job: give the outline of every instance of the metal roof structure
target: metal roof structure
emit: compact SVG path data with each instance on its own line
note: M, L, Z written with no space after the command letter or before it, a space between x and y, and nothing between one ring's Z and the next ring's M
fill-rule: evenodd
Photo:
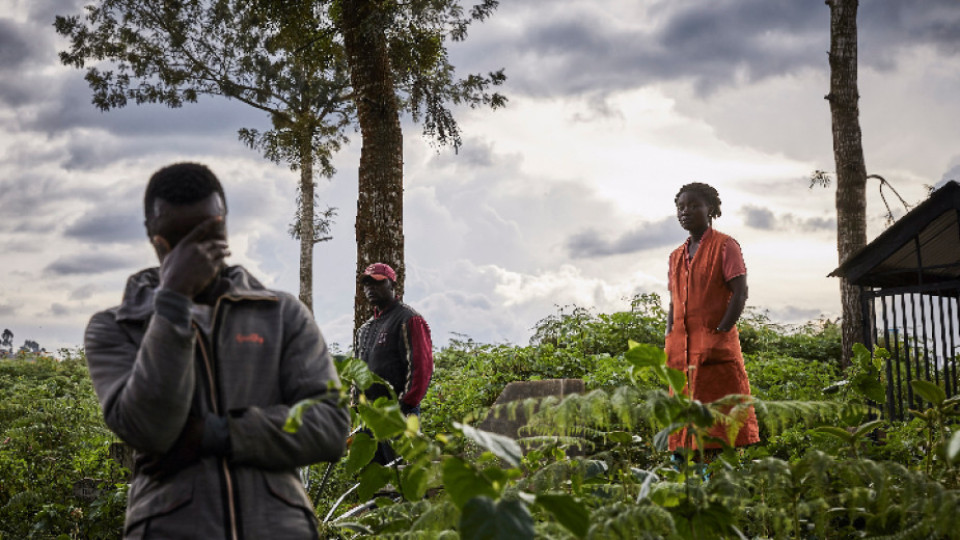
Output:
M889 353L885 365L886 394L885 416L892 419L907 419L910 410L924 407L922 397L914 393L912 381L923 380L941 386L948 397L960 393L960 353L960 246L960 183L949 181L863 248L852 255L829 275L844 278L861 290L861 315L863 322L863 342L870 350L876 345L884 347Z
M855 286L882 288L918 287L928 290L936 290L936 284L960 280L960 184L951 180L934 192L924 201L910 211L863 248L852 255L831 273L829 277L844 277Z

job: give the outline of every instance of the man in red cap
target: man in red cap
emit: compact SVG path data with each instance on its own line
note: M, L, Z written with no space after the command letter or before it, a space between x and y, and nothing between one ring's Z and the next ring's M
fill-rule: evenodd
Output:
M432 344L429 326L420 314L398 299L395 291L396 273L388 264L378 262L367 267L360 277L365 296L373 307L373 316L358 330L354 349L359 358L365 362L371 371L389 382L398 399L401 410L404 414L420 414L420 403L427 391L433 372ZM393 460L394 455L388 444L380 444L374 461L383 464ZM373 385L365 391L365 396L371 401L391 393L382 385Z

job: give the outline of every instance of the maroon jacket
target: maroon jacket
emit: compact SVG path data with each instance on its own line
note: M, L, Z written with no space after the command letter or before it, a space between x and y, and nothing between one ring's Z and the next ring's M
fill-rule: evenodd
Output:
M399 301L383 312L378 312L358 330L356 348L358 357L365 362L371 371L389 382L398 398L404 413L418 407L426 393L432 376L433 368L432 346L429 327L421 315L407 305ZM365 392L367 398L372 400L389 395L389 391L381 385L374 385Z

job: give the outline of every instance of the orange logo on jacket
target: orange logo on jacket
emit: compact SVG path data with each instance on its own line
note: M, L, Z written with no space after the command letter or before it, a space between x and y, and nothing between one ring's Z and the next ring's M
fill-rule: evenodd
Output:
M264 344L264 338L256 333L252 333L247 335L239 334L235 335L237 343L254 343L260 345Z

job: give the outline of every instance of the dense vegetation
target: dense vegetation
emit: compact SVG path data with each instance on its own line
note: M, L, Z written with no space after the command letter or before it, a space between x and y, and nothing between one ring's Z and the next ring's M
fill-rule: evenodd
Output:
M837 324L826 319L790 329L778 326L759 313L750 313L738 325L764 442L747 450L729 452L705 466L697 454L675 457L665 450L666 433L683 425L702 435L717 417L736 425L737 411L699 403L666 391L684 382L663 365L664 314L656 295L635 297L629 311L598 315L581 308L564 308L536 324L530 345L482 344L463 337L437 353L435 378L423 406L423 423L403 418L394 402L358 403L354 417L371 429L373 436L355 435L347 458L321 483L326 464L310 468L308 488L322 520L342 492L359 479L360 488L347 497L322 527L323 537L472 538L950 538L960 527L958 508L960 436L955 435L957 400L948 399L936 385L914 388L929 404L908 422L893 424L873 420L869 398L877 398L881 355L859 348L855 365L846 373L839 372L840 334ZM70 358L60 363L47 359L4 361L0 366L0 438L0 538L50 537L115 538L122 522L125 471L107 457L113 438L104 427L81 359ZM588 392L559 401L520 402L498 413L533 415L519 442L474 429L504 386L511 381L560 377L583 378ZM392 439L408 464L400 471L369 464L375 439ZM342 378L363 386L373 377L356 360L339 361ZM73 495L75 482L93 478L99 490L86 501ZM335 517L374 497L379 506L343 520Z
M0 362L0 539L47 538L118 538L121 532L126 493L126 471L109 456L111 443L117 440L104 425L83 357L64 351L63 361L26 352Z

